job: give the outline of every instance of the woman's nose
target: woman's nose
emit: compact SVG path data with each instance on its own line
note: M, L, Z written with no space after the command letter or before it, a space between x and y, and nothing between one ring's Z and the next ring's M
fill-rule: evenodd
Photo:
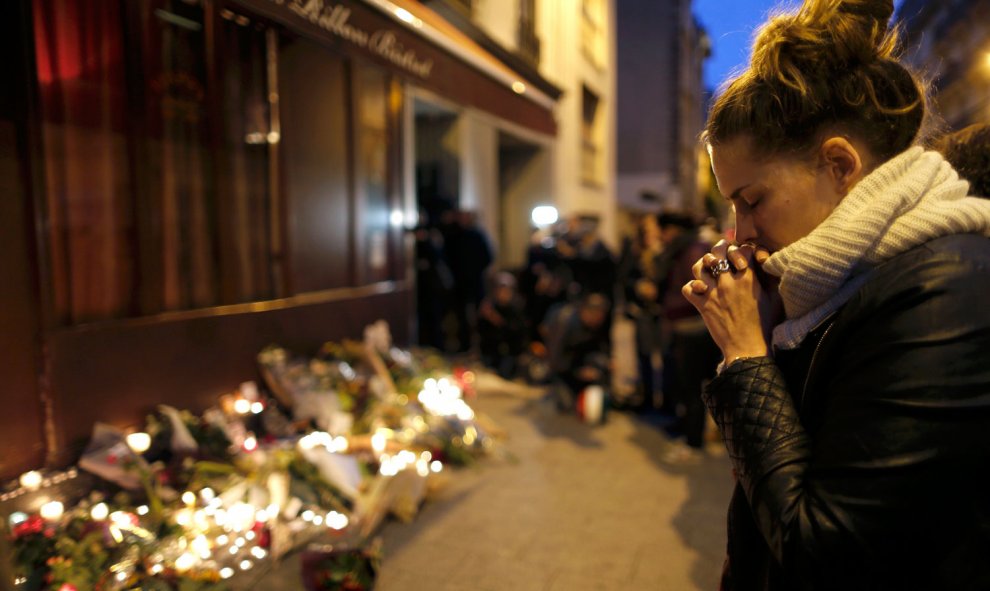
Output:
M756 235L755 228L749 215L743 214L742 215L737 211L735 214L736 242L742 244L742 243L755 242L757 237Z

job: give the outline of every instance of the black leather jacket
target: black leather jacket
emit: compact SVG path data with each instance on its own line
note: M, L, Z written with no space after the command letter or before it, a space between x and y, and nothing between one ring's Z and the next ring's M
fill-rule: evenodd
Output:
M896 257L875 270L872 278L840 311L810 335L799 349L735 362L709 385L704 398L722 434L738 478L729 513L729 541L722 589L890 589L907 590L990 589L990 489L986 473L990 459L990 240L976 235L956 235L935 240Z

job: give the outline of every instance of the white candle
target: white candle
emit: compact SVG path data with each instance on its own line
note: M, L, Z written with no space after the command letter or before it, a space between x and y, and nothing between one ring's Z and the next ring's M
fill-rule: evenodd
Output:
M251 402L243 398L235 400L234 407L235 411L240 414L247 414L251 409Z
M106 503L98 503L92 507L91 512L91 516L93 520L100 521L105 520L109 514L109 509Z
M380 429L372 436L371 441L372 450L377 454L382 453L385 449L387 444L387 440L386 433Z
M21 486L30 490L36 490L41 486L43 478L40 472L36 471L30 471L20 475L19 481Z
M45 504L40 508L40 514L43 519L51 521L59 519L64 514L64 504L58 501L52 501Z
M191 569L196 563L196 558L193 554L189 553L185 553L178 557L175 561L175 566L177 570L181 571L185 571Z
M151 438L148 433L136 432L127 435L125 439L127 444L131 450L138 454L142 454L150 448L151 442Z
M230 525L233 530L240 532L251 529L255 522L255 507L247 503L239 502L234 505L228 512Z

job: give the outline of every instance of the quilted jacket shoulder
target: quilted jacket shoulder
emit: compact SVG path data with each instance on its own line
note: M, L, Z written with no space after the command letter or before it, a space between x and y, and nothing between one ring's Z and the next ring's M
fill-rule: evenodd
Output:
M718 424L740 483L730 519L728 588L835 589L937 588L942 589L990 588L990 563L975 557L990 553L990 499L976 484L990 458L990 313L984 306L990 287L990 239L964 234L937 240L900 255L876 270L870 280L836 316L822 338L804 344L815 352L788 356L800 366L782 366L784 356L739 360L708 386L704 399Z

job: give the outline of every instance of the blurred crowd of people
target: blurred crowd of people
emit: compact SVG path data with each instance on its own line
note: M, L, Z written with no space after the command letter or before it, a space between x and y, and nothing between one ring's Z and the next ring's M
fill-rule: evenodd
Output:
M635 235L626 238L616 254L601 240L595 216L576 215L533 233L523 269L509 271L490 268L494 257L488 240L470 212L451 210L439 216L439 223L422 225L416 229L417 296L420 343L451 354L471 354L503 377L550 385L557 408L598 421L608 406L668 416L667 432L684 441L672 452L687 460L701 449L706 419L700 396L702 384L711 377L720 355L696 310L681 296L680 289L691 277L691 266L720 237L712 222L702 226L689 214L672 211L641 216ZM612 327L615 317L634 324L638 373L632 392L622 391L621 401L614 397L612 367ZM583 399L592 390L596 396L594 403Z

